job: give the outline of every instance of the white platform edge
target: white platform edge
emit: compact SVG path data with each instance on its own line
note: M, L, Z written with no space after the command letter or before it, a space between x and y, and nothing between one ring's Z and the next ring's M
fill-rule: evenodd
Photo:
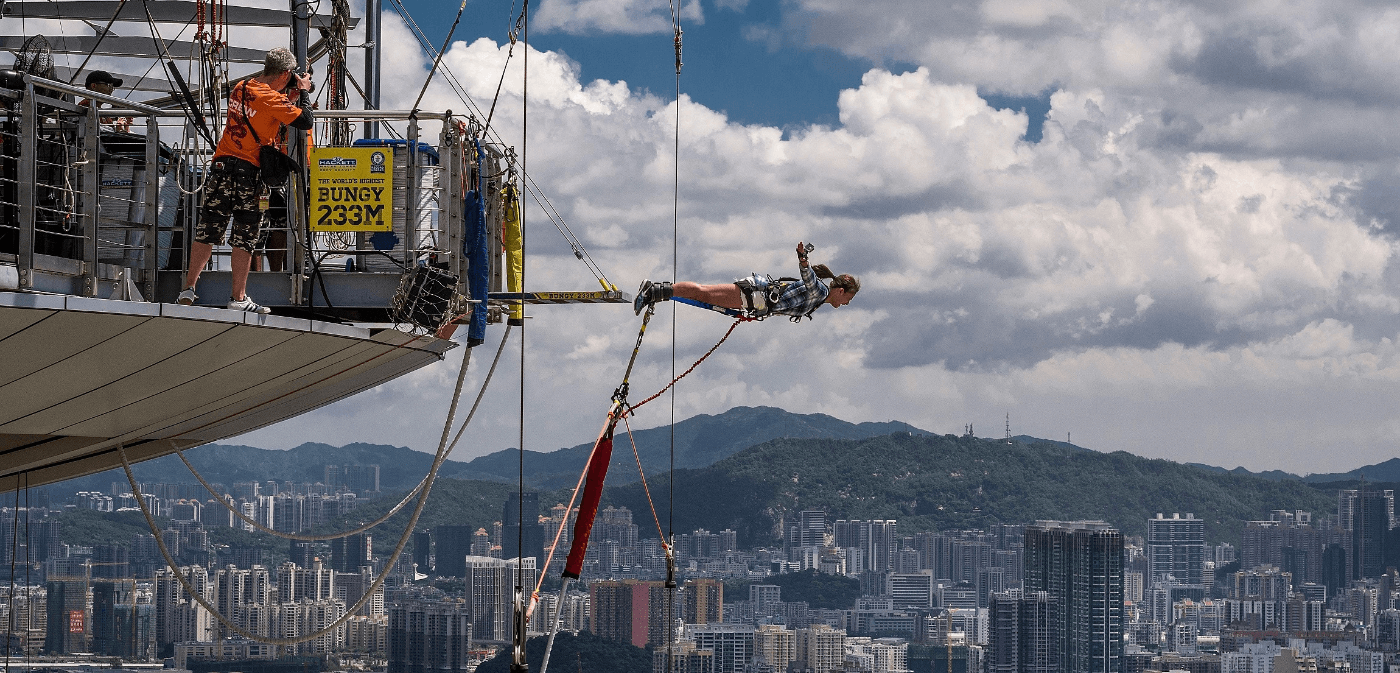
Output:
M106 313L240 324L359 339L379 341L373 329L313 320L272 315L264 315L211 307L148 303L62 295L0 291L0 306L6 307ZM423 338L411 347L435 351Z

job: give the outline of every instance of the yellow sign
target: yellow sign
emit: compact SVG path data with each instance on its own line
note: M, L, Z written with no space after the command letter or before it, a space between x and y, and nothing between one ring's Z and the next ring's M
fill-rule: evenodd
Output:
M393 188L392 147L362 147L346 148L318 147L311 150L310 191L310 229L319 232L342 231L392 231L392 200Z

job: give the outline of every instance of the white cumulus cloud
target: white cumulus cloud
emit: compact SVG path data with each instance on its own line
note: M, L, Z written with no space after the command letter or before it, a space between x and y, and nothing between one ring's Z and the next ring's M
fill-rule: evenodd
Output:
M1010 0L947 3L931 11L925 2L798 0L808 39L880 62L913 62L906 73L872 67L859 86L840 93L838 124L789 129L740 124L686 97L671 102L616 82L580 80L578 65L559 54L530 52L528 169L613 281L630 292L643 277L669 279L674 225L681 278L720 283L751 272L793 274L795 241L813 241L816 260L862 277L865 289L848 308L819 310L811 322L745 324L676 391L677 417L761 403L859 421L898 419L948 433L970 421L987 431L1010 411L1014 431L1173 459L1307 471L1345 470L1389 458L1400 424L1382 422L1400 381L1400 302L1391 219L1398 216L1393 51L1372 48L1400 30L1395 11L1359 2L1325 12L1310 3L1125 3ZM591 440L636 337L637 319L623 306L541 307L526 327L526 446L543 451ZM454 373L449 361L247 439L266 444L364 440L432 447ZM536 207L528 212L529 279L536 289L583 289L597 286ZM461 458L515 445L518 430L519 361L502 366ZM541 7L539 20L558 30L646 31L667 17L624 3L559 3ZM510 47L483 39L454 44L445 61L479 104L489 105ZM634 394L648 395L671 379L669 305L658 313L632 379ZM677 314L677 365L683 370L730 326L723 317L682 307ZM508 144L524 147L521 69L525 46L516 45L493 122ZM989 107L977 92L1034 93L1054 89L1040 142L1026 142L1027 115ZM393 42L386 108L412 99L426 65L406 39ZM463 103L437 81L423 106L464 110ZM679 105L680 203L673 225L671 184ZM636 420L642 427L670 421L665 401L657 401Z

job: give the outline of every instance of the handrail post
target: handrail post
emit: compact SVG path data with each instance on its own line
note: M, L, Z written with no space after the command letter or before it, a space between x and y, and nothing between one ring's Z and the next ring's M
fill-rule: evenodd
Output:
M83 258L83 295L90 297L97 296L98 267L99 215L100 189L100 124L97 106L93 105L85 116L83 122L83 155L86 160L82 167L81 182L83 186L82 215L84 223Z
M294 306L306 306L308 294L316 290L305 282L309 261L314 254L315 234L310 230L309 223L306 178L309 167L292 171L284 189L284 200L286 204L288 236L290 247L288 254L288 267L291 272L292 293L289 299ZM301 138L294 145L297 149L298 163L307 156L302 131L293 131Z
M406 174L404 238L404 265L406 269L411 269L415 262L414 251L417 245L418 187L419 177L417 173L417 158L419 131L417 112L409 115L407 134Z
M33 271L35 240L35 183L37 144L37 108L33 83L26 77L25 95L21 103L20 138L20 154L17 167L18 177L18 202L19 209L17 263L20 288L27 289L33 287Z
M158 121L154 115L148 115L145 154L145 200L143 212L143 225L145 229L144 244L144 267L143 300L156 302L156 285L159 262L159 219L158 215L159 189L159 128Z

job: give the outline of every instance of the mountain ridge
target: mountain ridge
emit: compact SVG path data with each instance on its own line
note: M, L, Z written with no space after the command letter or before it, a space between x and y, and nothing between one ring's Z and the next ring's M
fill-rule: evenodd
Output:
M317 442L307 442L287 450L266 449L236 444L210 444L185 451L185 455L210 483L229 484L253 481L323 482L325 464L380 464L381 491L405 490L416 486L431 466L433 454L398 446L354 442L340 447ZM899 421L851 423L825 414L797 414L773 407L734 407L720 414L699 414L676 423L677 467L704 467L755 444L777 438L862 438L897 432L924 434L928 432ZM525 451L527 487L548 490L574 486L591 450L592 442L547 452ZM446 460L438 473L440 477L515 483L520 457L516 449L506 449L465 461ZM671 431L668 425L633 432L641 460L648 474L669 469ZM196 481L176 455L170 455L137 464L137 476L142 482L192 483ZM623 446L631 446L621 431L610 468L609 482L620 484L638 481L636 461ZM61 483L63 489L109 491L112 483L125 483L125 475L118 469Z
M1130 535L1143 533L1147 520L1157 512L1195 512L1205 518L1208 540L1238 541L1240 521L1262 518L1272 509L1329 510L1336 496L1300 481L1273 481L1254 476L1215 473L1172 461L1145 458L1119 451L1108 453L1058 446L1049 442L1026 444L951 436L914 436L894 434L862 440L774 440L745 450L707 468L676 472L676 530L732 528L750 543L776 540L785 522L806 507L826 510L828 518L898 519L902 529L917 531L981 527L994 523L1028 523L1037 519L1104 519ZM616 485L609 490L609 501L647 512L648 500L638 485ZM668 492L669 474L650 478L652 494ZM657 501L657 514L663 522L668 518L667 502Z
M855 440L829 439L776 439L746 449L708 467L677 469L675 532L737 530L742 547L774 544L797 512L811 507L826 511L828 519L897 519L903 535L919 531L983 528L996 522L1022 524L1041 519L1102 519L1130 535L1140 535L1155 512L1192 512L1205 519L1207 540L1238 543L1243 521L1259 519L1275 508L1326 511L1335 505L1335 494L1302 482L1214 472L1162 459L1149 459L1122 452L1107 453L1042 443L1005 442L947 435L912 435L906 432ZM452 523L488 528L499 518L511 484L443 478L432 493L419 527ZM651 500L639 483L608 485L601 504L628 507L644 539L659 535L650 512L654 504L659 522L668 522L671 473L649 474ZM398 498L387 498L358 508L336 527L376 517ZM541 490L539 501L543 513L556 502L568 502L570 489ZM385 526L394 531L407 520L403 511Z

